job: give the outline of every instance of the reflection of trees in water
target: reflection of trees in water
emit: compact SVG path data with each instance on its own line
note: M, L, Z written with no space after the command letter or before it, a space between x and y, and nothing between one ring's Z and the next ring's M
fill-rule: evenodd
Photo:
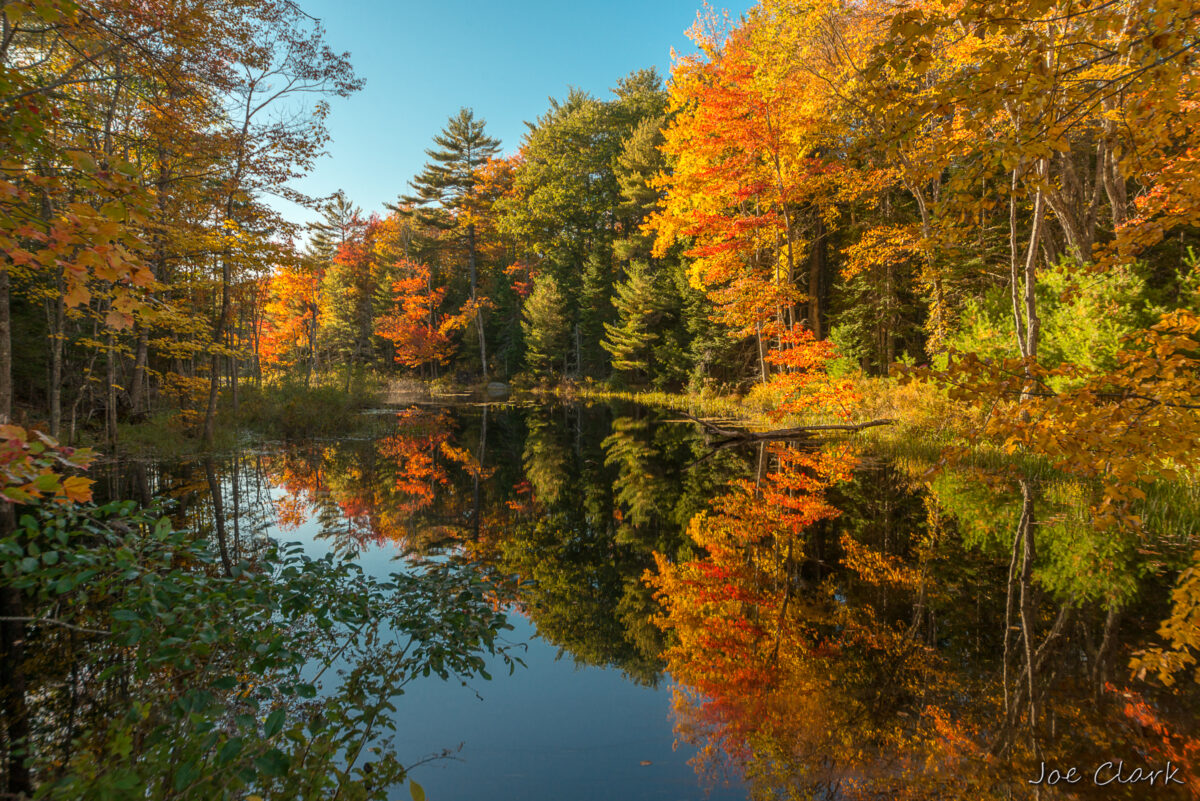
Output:
M926 798L1021 796L1041 762L1093 767L1115 756L1135 765L1190 762L1198 744L1187 738L1193 699L1126 685L1128 660L1147 621L1163 619L1165 601L1137 583L1159 559L1119 532L1097 530L1071 505L1072 488L948 470L936 475L835 450L807 451L779 447L709 452L697 431L638 408L489 408L406 411L377 439L313 444L197 464L133 465L106 477L114 496L174 494L180 520L223 541L232 562L263 546L262 530L305 526L343 550L393 543L425 553L452 551L481 564L500 603L524 610L544 638L583 663L620 668L635 681L654 685L667 667L676 679L676 721L680 737L701 746L701 763L744 773L759 797L813 794ZM1106 787L1106 798L1138 789Z
M267 468L269 458L259 451L247 450L232 456L206 457L197 461L156 462L136 460L106 463L92 469L96 480L95 491L98 499L131 499L148 508L157 498L167 501L166 509L174 525L207 534L221 557L223 569L243 558L251 558L267 545L265 533L279 524L280 519L270 491L272 487Z
M504 529L495 528L479 553L498 576L515 576L504 593L534 621L541 636L586 664L618 667L637 682L657 684L662 667L662 634L650 621L658 608L641 576L653 565L653 550L674 550L683 543L679 513L705 501L689 494L689 486L703 491L746 469L737 454L725 454L692 472L682 469L699 457L704 445L691 426L665 425L648 410L631 409L628 415L609 418L608 410L576 408L531 410L528 419L528 436L521 451L528 493L518 481L508 508L513 515Z
M523 462L526 479L529 483L537 500L545 505L553 505L560 502L565 485L570 446L565 423L553 418L559 414L566 415L566 406L560 410L551 409L543 413L539 412L531 413L527 420L527 435L523 451Z
M1118 598L1098 594L1085 568L1071 586L1060 555L1078 547L1080 535L1062 507L1045 500L1033 481L1017 481L1015 496L969 484L973 503L965 510L962 498L942 497L956 484L939 480L928 493L889 465L869 466L845 482L844 453L777 450L761 480L742 483L693 520L688 534L705 555L680 562L661 555L654 584L667 610L660 623L672 634L667 667L680 683L675 700L677 734L700 748L697 766L716 775L731 768L748 777L754 797L938 798L1033 797L1041 762L1078 767L1087 779L1072 792L1138 797L1144 785L1095 787L1091 773L1106 760L1124 759L1126 777L1136 767L1161 770L1170 757L1188 780L1195 742L1175 733L1194 699L1167 697L1144 685L1137 694L1105 682L1127 677ZM988 525L998 517L990 543L969 528ZM1172 798L1187 791L1160 783L1153 791ZM1127 639L1146 635L1130 629Z
M485 483L495 469L485 466L487 435L486 413L481 415L468 430L446 411L413 408L397 414L395 427L377 439L333 442L288 449L273 456L267 465L271 482L282 490L275 499L283 529L305 523L318 525L318 535L340 550L348 552L386 543L412 551L428 551L460 538L479 524Z

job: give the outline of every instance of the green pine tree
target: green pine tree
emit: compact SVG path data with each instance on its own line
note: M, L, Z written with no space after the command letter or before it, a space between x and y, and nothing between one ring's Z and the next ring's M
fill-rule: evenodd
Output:
M552 275L544 274L535 279L533 289L526 301L523 312L522 330L525 338L527 364L534 374L542 375L552 373L556 364L562 364L564 374L569 330L569 319L567 313L567 298Z
M449 230L456 230L466 258L471 301L478 303L478 251L475 226L470 213L475 200L479 169L500 152L500 141L485 134L486 121L475 117L472 109L464 107L450 119L440 134L434 137L435 147L425 151L430 160L410 184L415 194L402 197L403 203L425 223ZM479 343L481 370L486 381L488 375L487 346L483 315L480 309L474 321Z

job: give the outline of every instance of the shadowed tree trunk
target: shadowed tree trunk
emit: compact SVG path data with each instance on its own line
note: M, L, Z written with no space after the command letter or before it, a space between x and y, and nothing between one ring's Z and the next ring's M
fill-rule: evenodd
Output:
M225 525L225 519L221 487L216 475L213 457L206 457L204 461L204 468L209 489L213 502L215 530L223 568L226 576L232 576L232 565L229 554Z

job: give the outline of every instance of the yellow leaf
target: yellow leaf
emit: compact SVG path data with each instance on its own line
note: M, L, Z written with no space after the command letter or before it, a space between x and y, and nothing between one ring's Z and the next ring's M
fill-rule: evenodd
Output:
M73 283L65 296L64 301L68 308L76 307L86 303L90 300L91 296L90 292L81 283Z
M74 476L66 478L62 483L62 490L67 500L73 502L85 502L92 499L92 495L91 486L94 482L90 479Z

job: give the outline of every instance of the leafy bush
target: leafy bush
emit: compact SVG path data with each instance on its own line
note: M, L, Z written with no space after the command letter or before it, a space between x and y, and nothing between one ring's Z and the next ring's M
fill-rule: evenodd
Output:
M23 751L39 799L203 799L387 798L388 788L406 779L406 769L386 747L395 723L393 702L411 680L426 675L488 678L483 653L499 654L513 666L496 637L507 625L486 599L484 586L469 572L451 565L427 566L376 580L351 563L306 557L297 546L277 547L268 542L252 561L229 562L227 555L191 533L174 529L158 509L139 509L131 502L32 506L0 543L0 588L21 594L25 624L24 659L7 667L18 672L26 687L13 711L25 705L28 742L7 744Z
M1039 356L1042 364L1052 368L1067 363L1103 370L1112 368L1125 336L1150 325L1156 316L1145 279L1136 267L1118 266L1104 272L1090 272L1065 259L1051 269L1040 273L1036 292L1041 324ZM949 344L958 351L977 353L980 357L992 359L1016 357L1016 349L1011 296L1009 287L994 287L981 297L968 300L959 318L957 329L949 338Z
M264 384L261 388L247 387L239 400L238 421L242 424L267 434L289 439L329 436L345 433L351 427L358 412L378 401L381 388L373 381L352 382L349 387L324 385L307 387L297 381L283 381L275 384Z

